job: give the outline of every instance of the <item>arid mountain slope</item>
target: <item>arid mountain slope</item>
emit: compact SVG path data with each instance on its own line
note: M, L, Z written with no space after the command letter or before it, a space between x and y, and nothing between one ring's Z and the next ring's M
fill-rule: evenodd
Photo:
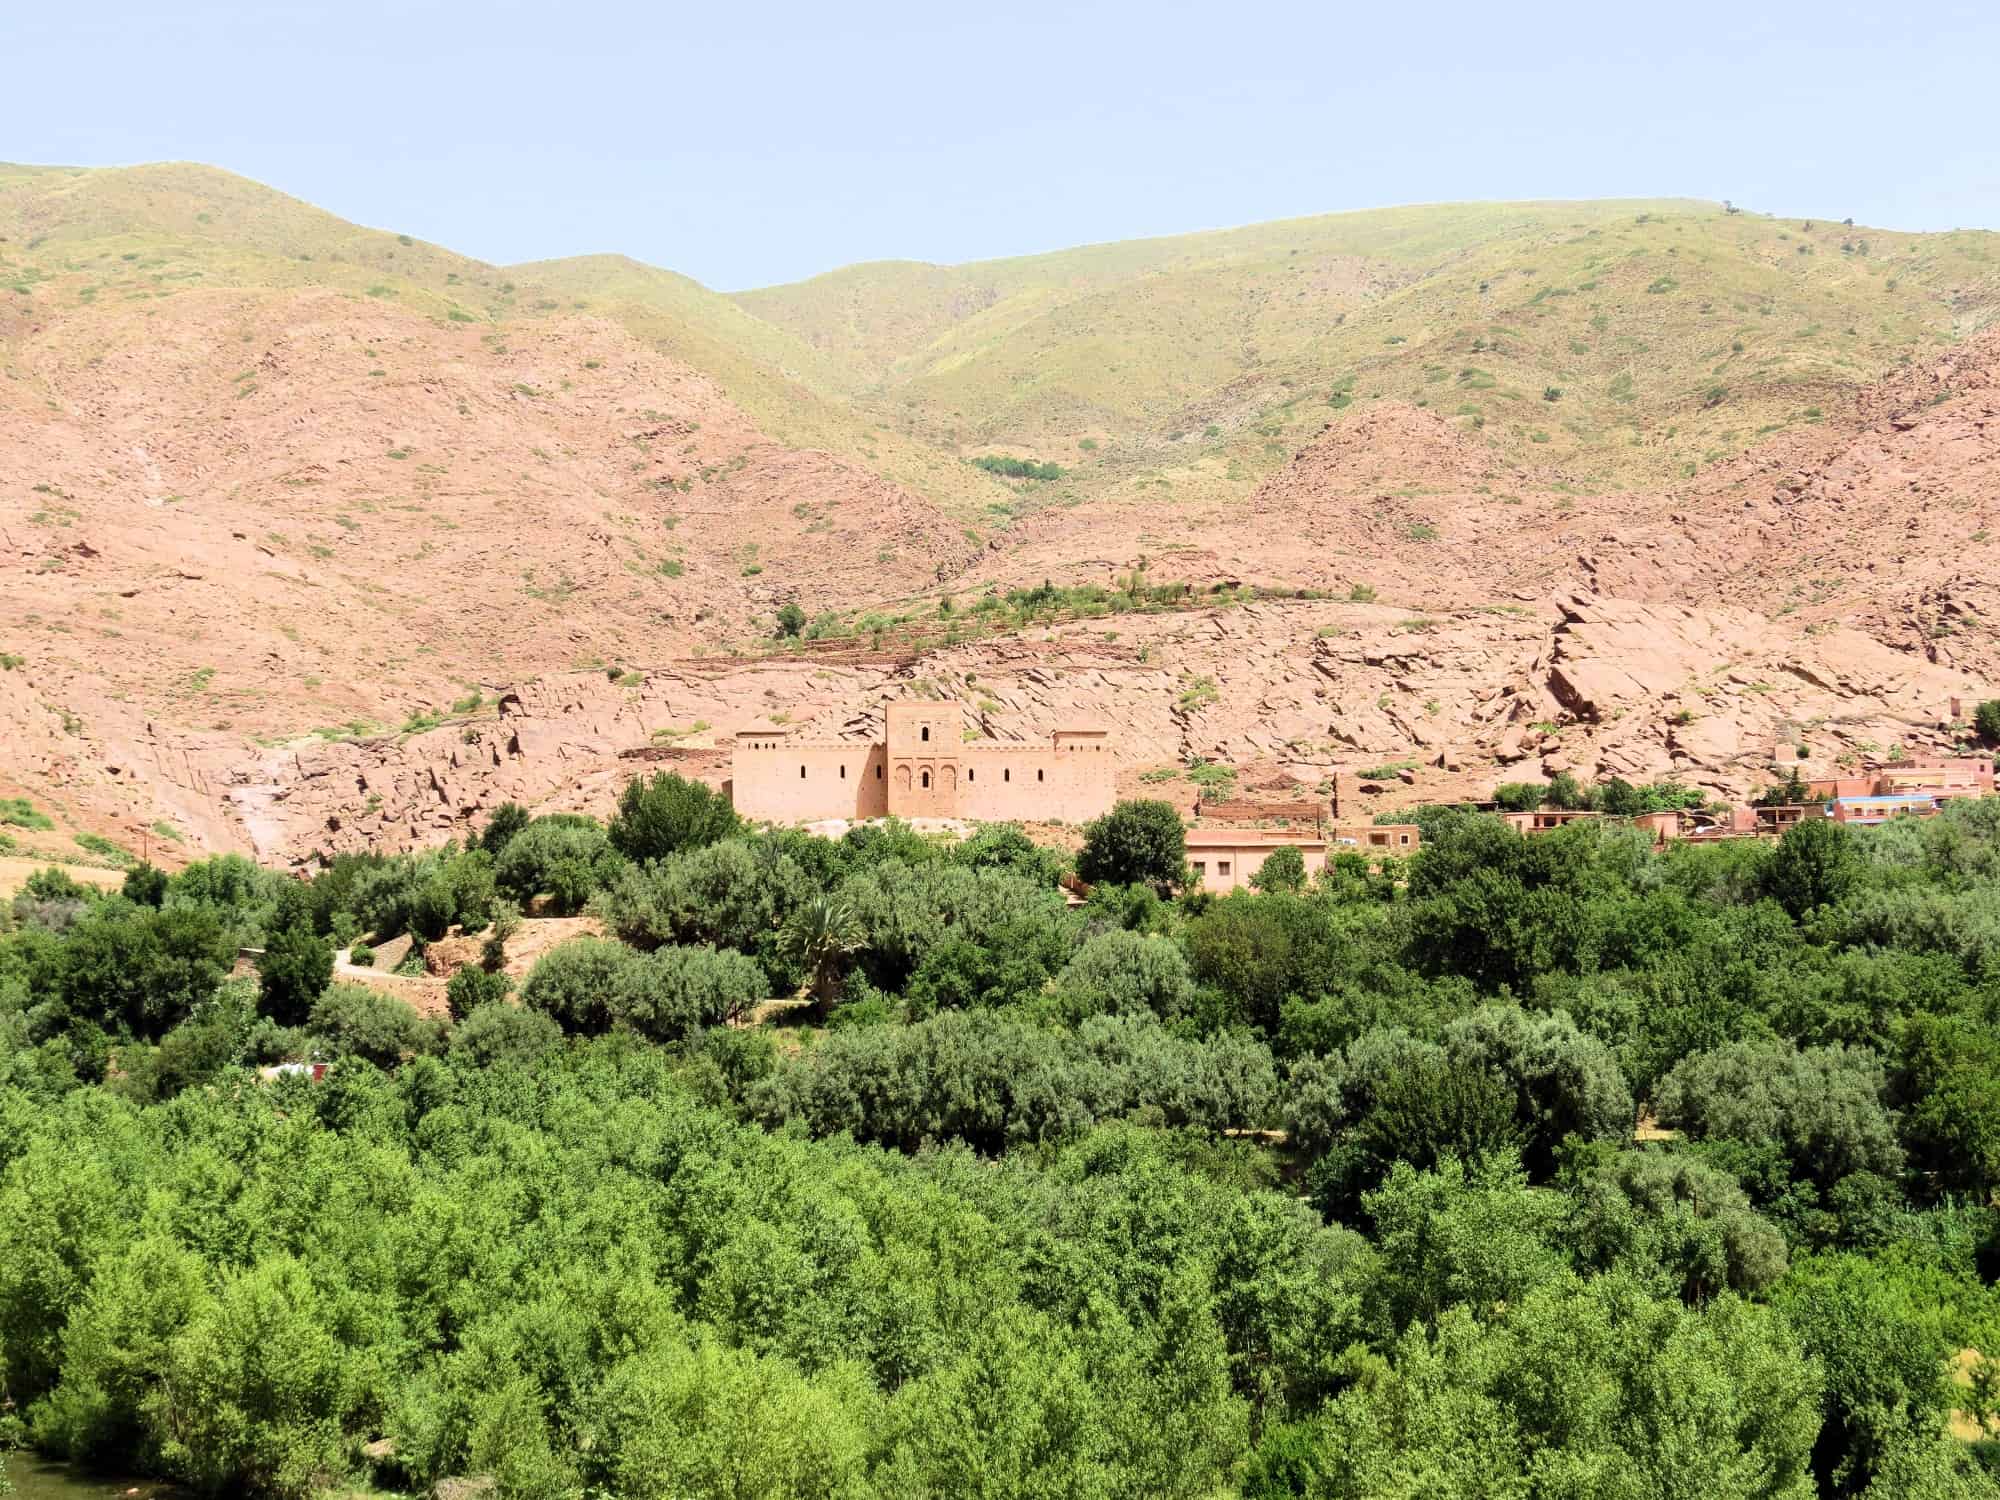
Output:
M950 693L982 706L982 733L1019 738L1083 717L1117 728L1132 771L1205 757L1237 764L1246 785L1331 786L1336 773L1381 770L1366 796L1384 806L1556 771L1678 777L1733 795L1763 782L1773 761L1958 740L1951 707L1995 693L2000 355L1991 235L1909 236L1773 221L1688 203L1465 206L1340 216L962 268L877 265L734 299L615 256L503 269L342 220L211 168L167 166L101 172L0 168L0 795L25 794L60 820L38 849L83 834L303 859L320 849L416 843L474 827L497 800L600 806L633 767L665 759L719 780L734 727L776 714L829 733L866 732L886 695ZM956 629L986 593L1048 581L1123 589L1134 575L1196 591L1162 612L1074 612L1008 635ZM963 461L981 450L1060 457L1064 479L1001 481ZM811 645L778 651L771 623L787 603L820 620Z

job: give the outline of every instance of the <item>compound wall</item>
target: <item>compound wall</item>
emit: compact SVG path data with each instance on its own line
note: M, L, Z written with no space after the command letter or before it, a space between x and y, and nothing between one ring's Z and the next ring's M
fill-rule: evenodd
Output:
M744 817L781 823L806 822L837 818L856 820L884 817L890 808L886 748L880 744L821 744L801 743L762 748L736 748L730 792L735 810Z

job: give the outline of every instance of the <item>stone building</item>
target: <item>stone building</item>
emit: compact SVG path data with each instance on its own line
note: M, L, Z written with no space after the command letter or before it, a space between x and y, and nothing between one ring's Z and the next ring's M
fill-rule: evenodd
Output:
M1109 811L1115 799L1115 761L1101 728L1057 729L1045 744L966 740L964 706L950 701L909 700L885 704L886 739L874 742L806 739L777 724L752 726L736 734L730 792L736 811L748 818L785 823L884 817L1082 823Z

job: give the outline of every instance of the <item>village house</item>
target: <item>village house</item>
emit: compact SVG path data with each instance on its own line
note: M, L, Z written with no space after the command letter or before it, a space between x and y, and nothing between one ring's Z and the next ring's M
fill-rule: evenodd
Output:
M1187 856L1192 879L1204 890L1218 895L1249 887L1271 853L1285 846L1299 850L1307 878L1315 878L1325 871L1331 859L1343 854L1360 854L1376 865L1384 858L1412 855L1421 846L1421 833L1415 824L1371 825L1327 828L1291 828L1193 827L1186 834Z

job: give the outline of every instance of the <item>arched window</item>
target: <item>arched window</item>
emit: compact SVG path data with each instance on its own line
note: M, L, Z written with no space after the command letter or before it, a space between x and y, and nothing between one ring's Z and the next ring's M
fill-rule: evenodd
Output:
M920 739L925 742L928 742L930 738L930 729L928 725L920 727Z
M846 768L843 763L839 768L839 775L840 779L846 779Z
M975 769L968 767L966 774L967 783L972 783L975 779Z
M800 765L800 775L801 779L806 779L807 775L807 767L803 764Z
M931 784L931 774L927 769L921 773L921 788L928 789Z
M1011 768L1003 768L1003 782L1011 782Z
M1045 779L1043 769L1039 768L1037 770L1037 781L1040 782Z

